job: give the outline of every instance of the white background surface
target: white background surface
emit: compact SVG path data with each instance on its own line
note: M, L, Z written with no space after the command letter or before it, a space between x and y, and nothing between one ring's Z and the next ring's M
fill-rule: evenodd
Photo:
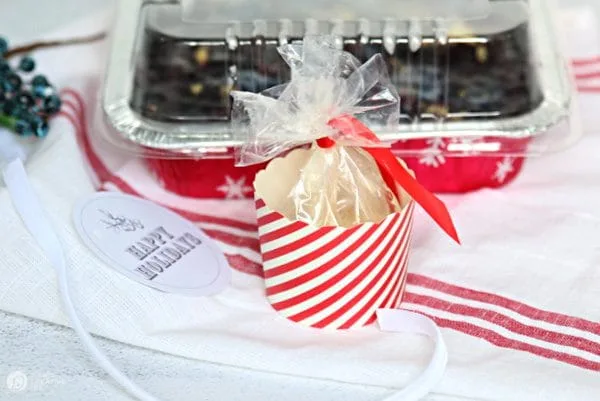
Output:
M368 388L265 374L200 363L133 348L102 340L101 346L108 351L111 358L138 382L166 400L289 400L376 400L386 393L385 389ZM130 400L113 383L104 376L88 358L70 330L0 312L0 345L4 360L0 361L0 400L116 400ZM34 40L42 33L52 30L64 23L86 15L108 4L110 0L0 0L0 34L18 43ZM7 378L18 380L25 377L27 381L23 388L7 389ZM570 0L568 4L586 3L595 4L600 12L600 2L596 0ZM87 388L85 394L73 393L73 388ZM65 352L54 353L57 349Z

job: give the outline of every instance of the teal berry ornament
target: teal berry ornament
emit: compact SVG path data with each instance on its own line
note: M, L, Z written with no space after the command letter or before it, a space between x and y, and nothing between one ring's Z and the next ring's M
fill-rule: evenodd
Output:
M29 56L24 56L20 61L19 65L19 69L24 72L32 72L35 68L35 62L33 58Z
M50 85L47 78L42 75L37 75L33 77L31 82L32 94L35 98L43 99L50 96L54 93L53 89Z
M47 135L49 131L49 126L47 122L43 118L38 115L32 115L29 119L29 124L30 122L34 135L41 138L47 136Z
M2 106L2 113L7 116L13 116L17 113L18 109L18 103L13 99L12 98L5 100L5 101Z
M49 86L49 82L47 78L43 75L35 75L31 81L31 85L32 87L36 87L40 86L41 87L45 87Z
M22 80L21 78L17 73L13 72L9 72L5 77L2 77L2 85L5 91L8 92L16 92L20 90L22 84Z
M35 106L35 102L34 98L31 94L26 91L21 91L16 97L17 100L19 104L25 107L30 108L34 106Z
M6 39L4 37L0 37L0 56L4 55L8 50L8 43Z
M34 86L36 87L32 87L32 96L37 99L42 99L42 100L54 93L52 89L52 88L44 86Z
M11 71L11 69L10 65L7 60L2 59L0 54L0 76L1 76L5 75Z
M26 120L18 119L15 124L15 129L17 133L18 134L22 136L29 136L33 135L34 132L32 127L30 123Z
M0 125L21 136L34 136L40 138L47 136L49 131L48 119L60 112L62 103L60 98L46 76L41 74L36 74L29 78L30 74L36 69L36 61L32 56L28 55L21 58L16 66L11 65L9 58L11 57L8 46L8 41L0 36Z
M60 98L56 95L52 95L44 99L44 110L49 114L53 114L58 112L59 111L62 104Z

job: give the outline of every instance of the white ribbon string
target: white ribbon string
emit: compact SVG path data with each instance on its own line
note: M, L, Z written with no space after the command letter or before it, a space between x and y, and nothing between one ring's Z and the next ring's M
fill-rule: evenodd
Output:
M97 346L93 338L81 323L71 297L67 274L66 262L62 245L57 234L47 217L29 181L21 159L17 158L4 165L3 178L16 210L21 217L26 227L42 249L57 272L59 287L65 310L75 331L85 348L100 367L111 377L132 395L141 401L159 401L159 399L148 393L132 381L111 362ZM382 331L417 334L424 335L433 340L435 348L429 364L422 374L405 388L382 401L418 401L432 390L442 378L447 362L447 350L439 329L433 321L422 315L410 311L386 309L377 311L379 325Z
M4 181L15 208L28 230L38 243L57 272L59 287L65 309L74 330L81 340L85 348L102 369L131 394L142 401L160 401L145 391L127 377L100 351L91 335L83 326L79 318L71 297L67 274L66 262L62 245L55 231L47 217L29 181L21 159L17 158L5 165L2 172Z
M428 365L423 372L406 387L386 398L382 401L417 401L421 399L431 392L434 387L438 385L444 374L447 365L448 357L447 349L439 328L432 320L421 314L405 310L389 309L382 309L377 311L378 323L382 331L412 334L423 335L432 340L434 344L434 350L432 356Z

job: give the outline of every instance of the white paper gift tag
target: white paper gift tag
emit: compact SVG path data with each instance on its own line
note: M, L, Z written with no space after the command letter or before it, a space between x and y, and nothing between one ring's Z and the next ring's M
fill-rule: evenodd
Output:
M225 289L231 279L231 271L224 255L215 242L192 223L177 214L150 201L132 196L114 192L102 192L94 195L78 203L74 211L74 223L83 241L96 255L110 266L131 279L164 292L195 296L212 295Z

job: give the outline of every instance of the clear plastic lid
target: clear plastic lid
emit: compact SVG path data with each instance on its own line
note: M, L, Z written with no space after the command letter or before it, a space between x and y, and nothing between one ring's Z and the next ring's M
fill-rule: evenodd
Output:
M400 154L417 155L427 150L426 138L450 138L455 145L443 150L450 155L531 155L561 149L575 140L580 132L571 128L573 94L567 64L563 58L553 22L551 2L543 0L378 0L363 2L358 0L285 2L274 0L202 0L156 1L131 0L119 3L102 101L105 122L112 128L105 139L127 150L160 157L198 157L239 146L242 139L231 127L231 90L259 92L290 80L289 69L278 54L277 46L301 41L307 35L334 35L339 48L347 51L363 62L379 52L384 56L390 77L401 97L399 128L392 131L376 126L372 127L381 140L399 144L412 141L410 146L400 147Z
M353 0L324 1L320 0L310 0L299 2L283 2L279 0L236 0L232 1L214 0L180 0L181 20L187 23L198 23L216 28L227 26L232 23L252 23L262 20L266 22L278 22L285 20L300 22L311 20L327 23L337 20L342 20L349 23L361 20L374 21L417 19L422 20L466 20L481 19L487 17L490 11L490 2L486 0L402 0L395 2L388 0L359 1Z

